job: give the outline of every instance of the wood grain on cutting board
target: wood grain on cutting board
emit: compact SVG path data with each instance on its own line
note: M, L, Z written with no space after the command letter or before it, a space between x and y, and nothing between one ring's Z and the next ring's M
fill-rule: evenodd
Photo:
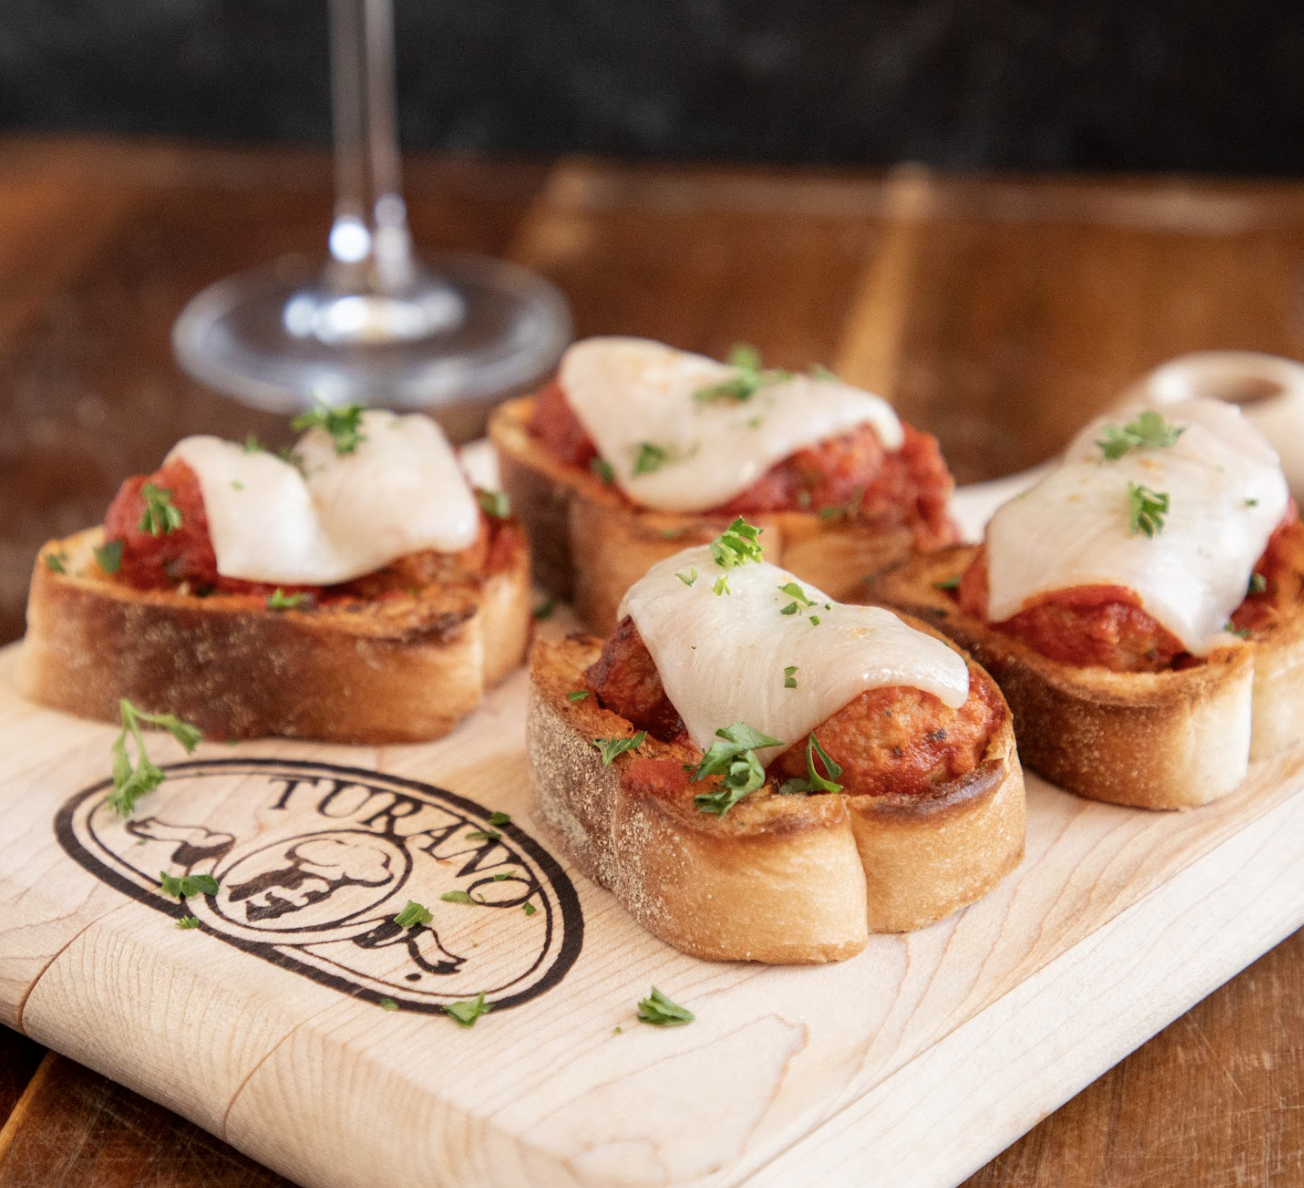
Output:
M1028 855L1018 872L978 905L918 934L875 938L860 957L829 967L787 969L694 961L642 933L604 892L576 876L583 945L555 985L464 1030L440 1015L382 1009L360 976L331 985L209 929L181 931L167 901L124 890L76 862L53 832L57 816L103 780L113 729L28 706L11 691L11 649L0 666L0 813L10 826L0 852L0 899L8 906L0 932L0 1010L27 1034L173 1108L268 1165L308 1185L643 1184L768 1182L851 1182L877 1166L903 1182L944 1185L970 1170L1300 921L1304 898L1286 874L1304 857L1304 755L1256 770L1242 793L1193 814L1151 814L1084 802L1031 780ZM185 827L192 847L221 834L237 836L231 870L245 870L267 838L335 837L376 814L341 801L323 818L317 794L272 812L276 794L296 772L328 792L335 769L368 770L445 789L482 809L510 812L514 827L552 851L530 816L520 724L525 679L518 673L452 737L429 746L371 749L266 742L203 747L190 768L169 738L150 738L157 759L178 763L177 774L138 808L144 841L101 807L89 817L115 853L143 867ZM459 985L508 962L535 918L436 901L442 945L467 960ZM691 1027L658 1030L634 1022L633 1007L653 983L698 1014ZM391 969L399 997L407 963L397 945ZM919 1133L892 1120L904 1108Z

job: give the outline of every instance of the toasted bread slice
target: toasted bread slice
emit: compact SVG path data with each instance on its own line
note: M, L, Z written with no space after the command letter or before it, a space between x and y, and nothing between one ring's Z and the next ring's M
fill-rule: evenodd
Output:
M647 738L640 748L605 765L593 740L634 735L630 722L601 706L594 695L572 702L567 695L585 687L584 671L601 653L601 640L577 635L558 643L538 642L532 651L527 741L532 777L542 816L581 871L608 888L643 927L683 951L704 958L789 964L837 961L861 951L871 933L905 931L931 924L981 897L1017 864L1023 854L1025 810L1023 779L1007 712L977 768L926 796L778 795L767 784L720 817L697 811L691 795L669 795L627 769L641 757L697 764L701 755L692 747ZM971 680L990 681L971 663Z
M203 597L171 591L140 590L103 575L91 553L103 538L98 527L47 545L38 558L29 592L27 636L17 664L18 687L30 699L83 717L117 720L119 698L126 697L145 710L173 712L218 740L283 735L329 742L371 744L413 742L441 737L477 705L484 691L522 662L531 635L528 550L518 532L507 564L485 575L459 571L451 579L371 603L268 610L262 600L218 594ZM54 557L64 572L49 568Z
M965 613L936 583L949 581L967 568L977 549L958 545L914 558L878 576L869 586L864 599L911 613L935 625L968 651L991 673L1010 702L1021 755L1029 768L1062 787L1092 799L1151 809L1183 809L1202 805L1232 792L1245 778L1251 758L1263 758L1298 738L1304 725L1304 615L1288 622L1260 641L1219 649L1193 668L1157 673L1116 673L1101 667L1077 667L1047 658L1022 642Z
M535 397L524 397L502 404L491 417L488 433L498 453L501 481L530 538L535 579L550 592L572 602L581 621L594 633L606 635L616 626L618 608L626 590L654 564L687 547L710 542L726 528L732 517L659 512L633 506L595 475L556 461L528 430ZM876 523L795 511L747 515L748 521L763 529L764 556L841 601L853 595L863 578L912 554L913 531L901 522Z

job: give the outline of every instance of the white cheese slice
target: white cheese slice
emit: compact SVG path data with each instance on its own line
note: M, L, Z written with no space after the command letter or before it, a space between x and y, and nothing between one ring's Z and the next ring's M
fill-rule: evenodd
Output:
M177 444L167 458L184 460L198 476L220 575L234 579L291 585L331 585L371 573L406 553L427 549L453 553L474 543L479 531L478 506L443 431L428 417L371 410L362 415L363 439L352 454L337 454L329 434L317 427L304 434L295 449L303 470L266 451L246 452L241 446L209 436L188 437Z
M1232 611L1243 601L1253 567L1285 512L1289 496L1276 454L1234 406L1207 399L1165 406L1163 416L1185 430L1171 447L1133 449L1115 460L1105 460L1096 443L1106 422L1122 426L1138 411L1131 408L1094 421L1070 444L1063 464L997 511L988 526L989 621L1002 623L1044 593L1086 585L1117 585L1136 591L1142 607L1197 656L1229 641L1223 629ZM1130 529L1129 482L1169 496L1169 510L1153 539Z
M888 610L833 602L825 593L766 561L723 570L714 561L709 546L690 548L654 566L626 595L619 614L631 616L655 662L666 691L695 745L706 751L720 729L741 721L785 744L759 753L763 762L800 739L865 690L911 685L932 694L954 709L963 704L968 694L968 671L964 660L946 644L910 627ZM796 581L814 605L787 616L780 612L795 601L779 587ZM728 575L729 594L713 593L720 575ZM785 668L794 666L796 688L785 687ZM678 575L690 576L695 568L698 576L690 587Z
M765 385L744 402L726 398L704 402L694 398L697 392L738 376L736 368L650 340L599 336L572 345L562 358L559 376L564 396L612 471L616 484L637 504L660 511L695 512L722 504L750 486L774 464L804 448L870 423L886 451L899 449L904 433L896 414L883 398L832 379L798 376ZM664 450L665 462L647 473L634 473L644 444Z

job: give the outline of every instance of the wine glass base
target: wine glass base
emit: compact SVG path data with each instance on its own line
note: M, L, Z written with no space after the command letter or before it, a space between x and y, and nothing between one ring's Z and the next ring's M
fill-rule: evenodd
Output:
M517 266L486 257L448 254L424 259L423 283L414 301L361 294L341 299L322 284L322 269L297 256L218 281L192 299L173 326L173 348L179 362L195 379L258 408L285 413L303 410L315 396L330 404L357 402L393 407L426 407L444 420L451 434L456 422L481 422L494 399L519 390L551 371L572 336L567 301L552 284ZM429 324L418 321L424 309Z

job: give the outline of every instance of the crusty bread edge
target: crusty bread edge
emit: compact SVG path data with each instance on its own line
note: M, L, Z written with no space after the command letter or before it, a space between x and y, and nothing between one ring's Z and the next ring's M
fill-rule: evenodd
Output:
M616 624L617 610L626 590L656 563L689 546L708 543L728 525L729 517L659 512L630 506L596 476L556 461L527 428L535 397L522 397L500 405L491 416L488 433L498 455L502 483L530 538L535 579L554 595L571 600L582 623L597 635L608 635ZM840 601L852 596L865 577L911 554L913 537L906 526L852 525L837 517L822 517L812 512L779 512L747 517L764 531L761 540L766 557Z
M339 743L376 744L424 741L447 735L477 704L486 689L523 660L530 634L528 555L522 540L505 568L483 579L460 581L422 592L423 610L418 626L396 624L382 614L320 608L277 611L233 605L218 595L202 599L166 591L140 591L100 576L91 551L103 538L98 527L46 545L38 557L30 586L27 633L15 668L18 688L29 699L79 716L111 721L118 717L118 700L124 696L144 710L170 712L199 726L210 739L237 739L279 735ZM50 569L47 557L63 556L63 574Z
M1251 744L1251 707L1255 689L1255 646L1239 645L1216 651L1204 663L1190 669L1154 674L1115 673L1098 667L1077 667L1056 662L963 612L955 599L935 586L961 575L976 553L973 546L954 546L906 561L878 575L867 587L864 599L911 613L932 624L966 649L992 674L1011 706L1020 753L1027 767L1062 787L1089 798L1147 809L1183 809L1199 806L1231 793L1247 775Z
M840 960L861 950L869 933L921 928L978 899L1018 864L1023 852L1025 811L1023 783L1008 713L991 740L981 768L928 798L752 795L720 819L681 804L621 788L621 768L633 760L625 754L606 767L592 740L633 735L633 726L589 697L570 703L566 694L584 688L583 672L601 651L599 640L576 636L562 643L537 642L532 653L526 748L541 816L580 871L613 891L622 906L647 930L693 956L790 964ZM644 758L694 759L695 752L648 738L638 752Z

